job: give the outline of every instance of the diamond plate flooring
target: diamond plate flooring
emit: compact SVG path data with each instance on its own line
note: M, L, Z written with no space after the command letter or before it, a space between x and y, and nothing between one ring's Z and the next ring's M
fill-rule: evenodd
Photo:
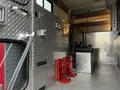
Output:
M46 89L47 90L120 90L120 70L117 70L119 69L115 66L109 65L100 65L99 67L93 75L86 74L80 73L76 76L78 77L72 78L72 79L71 83L67 84L62 84L58 82L57 82L51 86Z

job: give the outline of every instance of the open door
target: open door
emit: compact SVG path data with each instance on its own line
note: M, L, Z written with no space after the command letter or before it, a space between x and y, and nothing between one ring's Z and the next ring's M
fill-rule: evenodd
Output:
M23 53L25 49L26 45L26 43L22 41L16 40L0 39L0 86L2 89L3 90L7 90L8 87L10 82L11 81L14 74L15 70L17 67ZM23 64L21 69L17 77L17 80L16 80L12 90L24 90L28 83L29 68L28 56L27 55L25 62L24 60L24 64Z

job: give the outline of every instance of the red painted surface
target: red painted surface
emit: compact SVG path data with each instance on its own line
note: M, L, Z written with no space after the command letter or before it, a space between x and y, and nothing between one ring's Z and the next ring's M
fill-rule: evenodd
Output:
M55 61L56 71L56 80L59 81L60 79L60 64L62 59L58 59Z
M0 69L0 83L2 86L2 90L4 90L4 81L5 83L4 78L4 62L1 66L2 61L4 57L4 44L0 43L0 66L1 64Z
M66 61L62 59L58 59L55 61L56 65L56 80L60 82L65 84L70 82L72 80L70 78L66 76L67 72L67 67L65 62Z
M70 56L66 56L64 59L66 63L67 67L67 75L70 77L75 77L77 75L73 70L72 57Z
M75 77L77 74L74 72L72 66L73 68L72 61L72 57L70 56L66 56L66 57L59 59L55 60L56 72L56 80L60 82L65 84L70 83L71 80L70 77Z

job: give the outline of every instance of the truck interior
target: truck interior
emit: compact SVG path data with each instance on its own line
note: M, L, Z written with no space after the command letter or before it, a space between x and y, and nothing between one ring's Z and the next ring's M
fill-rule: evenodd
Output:
M0 0L0 90L120 90L120 17L120 0ZM59 80L62 78L64 80Z

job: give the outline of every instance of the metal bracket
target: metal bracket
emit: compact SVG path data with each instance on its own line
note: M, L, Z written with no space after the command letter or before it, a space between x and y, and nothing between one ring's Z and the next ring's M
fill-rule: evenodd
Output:
M26 16L30 13L28 11L22 8L20 8L17 6L12 6L11 5L10 10L13 11L18 14L25 16Z
M27 5L29 2L29 0L10 0L17 3L21 5Z
M0 5L0 25L5 25L7 22L7 14L8 10L7 7L6 7L2 5Z

